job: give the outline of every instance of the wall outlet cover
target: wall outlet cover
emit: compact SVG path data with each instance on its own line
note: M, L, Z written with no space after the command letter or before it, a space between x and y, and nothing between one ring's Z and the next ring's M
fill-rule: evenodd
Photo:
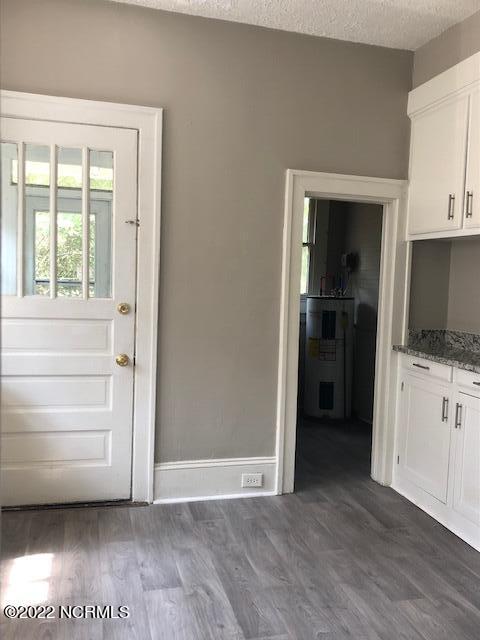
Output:
M242 488L259 487L263 487L263 473L244 473L241 477L241 484Z

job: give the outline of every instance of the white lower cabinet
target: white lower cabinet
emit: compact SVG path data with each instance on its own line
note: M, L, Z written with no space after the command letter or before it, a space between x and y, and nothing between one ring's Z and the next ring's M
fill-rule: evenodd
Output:
M404 436L400 454L400 459L406 477L410 479L414 484L443 502L447 500L448 473L450 449L450 407L449 388L437 382L418 376L407 374L404 380Z
M453 437L454 453L453 476L453 509L464 517L480 527L480 399L460 392L457 397Z
M432 516L467 542L480 551L480 391L464 392L469 385L465 378L466 374L445 365L432 364L422 359L415 359L416 370L412 372L412 357L401 355L400 360L400 381L397 420L397 456L392 487ZM473 373L471 386L479 384Z

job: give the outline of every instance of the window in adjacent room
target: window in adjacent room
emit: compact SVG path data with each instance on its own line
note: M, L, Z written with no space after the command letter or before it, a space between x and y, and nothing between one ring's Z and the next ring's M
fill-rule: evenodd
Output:
M301 295L307 295L310 291L310 287L312 256L314 251L315 241L316 206L316 200L309 198L304 198L304 204L303 227L303 238L301 276Z

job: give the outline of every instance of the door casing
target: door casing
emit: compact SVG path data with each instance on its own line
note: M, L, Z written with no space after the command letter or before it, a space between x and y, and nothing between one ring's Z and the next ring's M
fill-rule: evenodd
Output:
M134 382L132 477L132 501L152 503L153 499L153 486L156 392L158 313L160 254L161 194L162 131L163 109L9 91L2 91L0 98L0 112L7 117L137 129L139 138L138 153L138 170L137 211L132 211L132 220L139 223L137 243L136 320L135 335L136 350Z
M279 349L277 388L276 450L277 466L276 494L294 492L295 453L296 445L300 291L303 211L305 197L383 204L382 239L378 315L371 477L381 484L390 485L392 481L396 400L396 368L393 362L392 344L403 344L407 331L407 310L409 290L409 248L404 239L406 235L406 181L371 177L296 170L286 170L286 181L281 286Z

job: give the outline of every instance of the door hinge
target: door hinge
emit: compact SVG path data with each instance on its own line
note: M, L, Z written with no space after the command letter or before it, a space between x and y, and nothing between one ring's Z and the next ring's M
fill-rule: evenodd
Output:
M398 465L400 461L400 457L398 454L397 456L397 463Z
M404 389L404 383L402 380L401 385L401 391L405 390Z
M136 366L136 356L133 356L133 358L132 363L133 361L133 366Z

